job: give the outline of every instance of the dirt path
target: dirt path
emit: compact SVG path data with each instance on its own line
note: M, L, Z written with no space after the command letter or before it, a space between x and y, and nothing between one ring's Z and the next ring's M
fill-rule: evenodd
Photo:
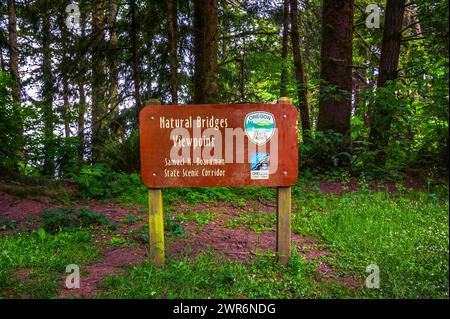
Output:
M82 268L82 271L88 273L80 277L80 289L68 289L63 286L60 291L59 298L78 297L92 297L103 290L98 286L106 276L123 272L125 265L135 265L144 262L146 258L146 251L140 247L140 249L131 249L128 247L115 248L109 247L103 251L104 256L100 261ZM62 277L61 282L64 283L66 277Z
M147 243L137 243L124 247L113 247L106 245L112 237L134 238L129 231L145 228L147 224L147 218L144 207L125 208L112 202L107 204L94 200L76 203L71 205L53 204L50 201L22 198L0 192L0 216L18 222L18 228L35 228L40 227L39 217L44 209L71 208L86 208L106 215L118 223L119 229L108 235L94 233L94 240L101 247L103 258L81 269L81 289L66 289L64 285L65 277L61 277L61 287L59 296L64 298L77 297L92 297L103 290L99 285L106 276L123 272L126 265L134 265L144 262L147 257ZM241 225L231 228L227 226L227 222L237 218L250 211L257 211L263 214L276 214L276 204L271 202L264 203L257 201L247 201L246 205L241 207L229 202L192 205L181 203L172 206L169 216L176 216L190 210L193 214L207 212L217 217L205 225L200 225L193 221L181 222L185 231L185 236L180 238L167 233L167 257L172 258L178 258L184 256L194 256L209 249L213 249L217 253L227 258L241 262L248 262L258 254L274 252L276 247L275 225L270 229L258 233ZM313 259L330 254L328 250L320 248L320 244L317 240L296 234L292 234L292 246L296 248L300 255L308 259ZM320 262L317 269L319 274L326 280L336 280L342 282L351 287L356 285L355 279L351 277L338 277L335 270ZM321 183L319 187L328 193L342 193L342 185L335 185L327 183ZM129 215L134 217L132 223L123 222ZM351 186L350 191L357 189Z

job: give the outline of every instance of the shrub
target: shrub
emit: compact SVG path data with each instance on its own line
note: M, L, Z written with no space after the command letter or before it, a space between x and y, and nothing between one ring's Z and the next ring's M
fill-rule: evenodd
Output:
M112 229L117 229L117 224L105 215L82 208L75 211L72 209L68 209L46 210L42 216L44 230L51 233L56 233L63 230L73 230L81 228L96 226L106 226Z

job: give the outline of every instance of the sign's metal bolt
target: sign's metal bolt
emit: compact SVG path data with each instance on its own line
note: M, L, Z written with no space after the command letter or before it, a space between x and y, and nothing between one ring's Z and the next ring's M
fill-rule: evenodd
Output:
M283 118L286 119L287 117L287 115L285 114L283 114Z
M158 174L154 173L151 175L155 176Z
M155 117L153 116L151 116L151 120L154 120Z
M286 176L287 175L287 171L284 171L283 174L284 175Z

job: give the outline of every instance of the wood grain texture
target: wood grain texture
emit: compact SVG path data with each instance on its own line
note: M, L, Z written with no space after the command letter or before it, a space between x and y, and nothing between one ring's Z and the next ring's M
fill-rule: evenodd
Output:
M278 187L277 220L277 233L276 248L279 262L283 264L287 264L290 256L291 248L291 187Z
M154 266L164 266L165 260L164 226L163 213L163 208L162 193L161 189L149 189L148 193L149 203L149 233L150 255L150 260Z

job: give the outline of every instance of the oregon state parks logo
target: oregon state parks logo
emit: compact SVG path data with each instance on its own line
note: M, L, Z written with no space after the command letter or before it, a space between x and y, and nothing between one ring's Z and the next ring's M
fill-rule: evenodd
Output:
M246 115L245 119L244 124L245 131L249 139L254 143L258 145L262 145L271 139L274 134L275 130L275 120L274 116L270 113L266 112L253 112Z

